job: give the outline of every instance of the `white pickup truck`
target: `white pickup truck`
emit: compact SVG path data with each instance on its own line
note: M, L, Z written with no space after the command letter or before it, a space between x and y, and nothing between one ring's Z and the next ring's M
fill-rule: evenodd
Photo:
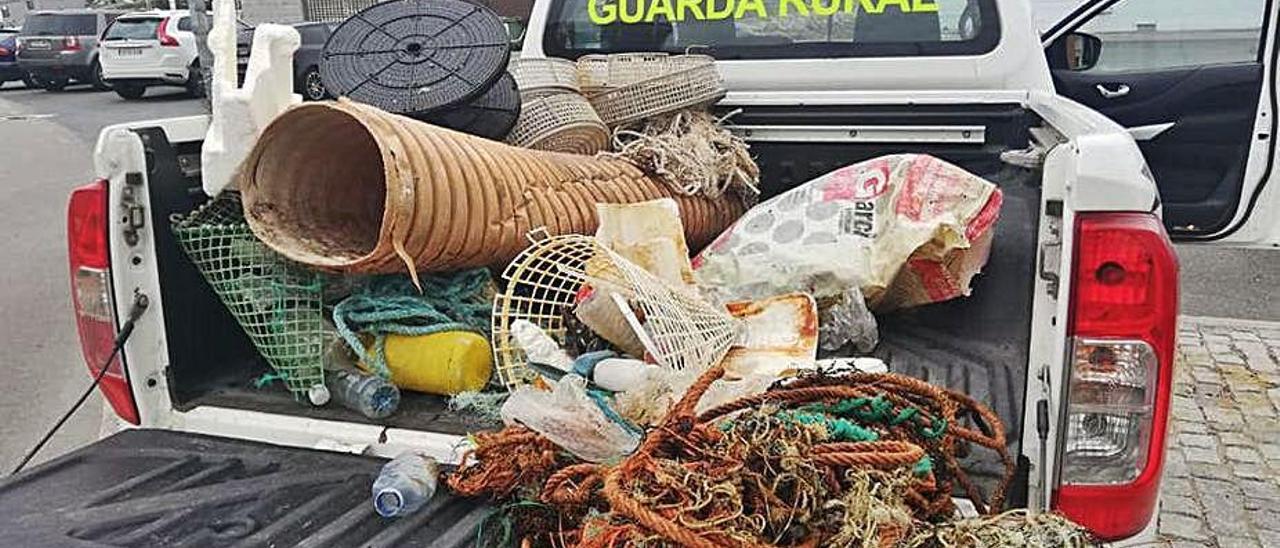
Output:
M521 55L569 57L601 52L704 49L716 56L730 91L722 104L760 162L766 198L834 168L884 154L919 151L945 158L1001 186L1005 199L990 259L968 298L883 316L878 354L893 370L963 390L989 404L1003 420L1018 467L1008 506L1062 511L1108 541L1132 545L1155 539L1173 377L1179 269L1168 234L1213 245L1277 245L1280 183L1271 182L1275 150L1275 31L1278 4L1259 0L1251 50L1200 57L1192 40L1162 67L1122 58L1159 33L1134 37L1107 27L1132 4L1160 18L1159 0L1089 1L1043 37L1035 34L1026 0L748 0L678 1L676 17L634 15L672 7L664 0L599 4L594 0L536 0ZM103 130L96 152L97 181L74 191L69 204L69 258L81 339L91 374L109 357L113 337L140 295L150 303L100 388L119 418L137 426L0 484L0 545L153 545L451 546L469 543L486 507L442 493L424 511L389 525L375 517L366 497L379 460L412 448L451 460L471 424L436 397L406 392L399 413L379 423L333 405L315 408L297 403L282 389L254 389L246 380L267 370L252 346L173 240L168 218L202 203L199 156L206 116L132 123ZM989 482L999 468L975 457L965 463ZM780 24L783 5L802 22Z

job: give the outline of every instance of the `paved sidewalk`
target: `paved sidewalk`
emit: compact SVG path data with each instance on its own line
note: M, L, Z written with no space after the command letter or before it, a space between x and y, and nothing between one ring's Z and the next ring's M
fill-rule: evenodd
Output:
M1168 460L1164 476L1160 532L1176 546L1280 547L1280 365L1280 323L1184 317L1181 322Z

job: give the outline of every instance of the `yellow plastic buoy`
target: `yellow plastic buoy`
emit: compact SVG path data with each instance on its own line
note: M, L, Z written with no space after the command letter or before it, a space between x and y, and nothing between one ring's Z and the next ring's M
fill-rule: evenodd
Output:
M492 356L489 343L482 335L463 331L451 331L427 335L413 336L390 334L386 336L385 356L392 383L405 389L440 395L453 395L461 392L480 390L488 383L492 372Z

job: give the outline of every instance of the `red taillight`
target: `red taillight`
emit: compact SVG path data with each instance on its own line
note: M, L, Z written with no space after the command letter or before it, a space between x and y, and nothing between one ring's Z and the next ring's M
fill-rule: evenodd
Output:
M64 37L62 49L64 51L76 51L82 49L80 41L77 37L73 36Z
M11 54L11 52L8 48L2 47L0 47L0 56L7 56Z
M112 351L117 329L114 304L111 292L107 202L109 185L105 179L73 190L69 201L67 221L68 244L72 297L83 354L92 376L96 376ZM119 417L134 424L140 424L138 411L121 359L118 355L111 362L99 385L104 397L112 406Z
M1171 392L1178 299L1178 263L1162 223L1153 215L1142 213L1091 213L1078 216L1069 333L1072 341L1067 408L1067 426L1062 449L1060 480L1053 506L1106 541L1125 538L1140 532L1151 520L1155 509L1163 464Z
M157 28L157 38L161 46L168 47L179 47L179 43L176 38L167 33L168 26L170 19L166 18L161 20Z

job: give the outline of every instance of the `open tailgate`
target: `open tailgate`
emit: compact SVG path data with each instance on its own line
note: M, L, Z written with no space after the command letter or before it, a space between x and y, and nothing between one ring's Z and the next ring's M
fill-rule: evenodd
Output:
M473 544L475 528L491 510L482 504L453 496L442 487L431 502L417 513L394 521L377 517L370 501L370 486L384 461L380 459L170 431L142 429L127 430L0 482L0 546L433 546L446 547Z

